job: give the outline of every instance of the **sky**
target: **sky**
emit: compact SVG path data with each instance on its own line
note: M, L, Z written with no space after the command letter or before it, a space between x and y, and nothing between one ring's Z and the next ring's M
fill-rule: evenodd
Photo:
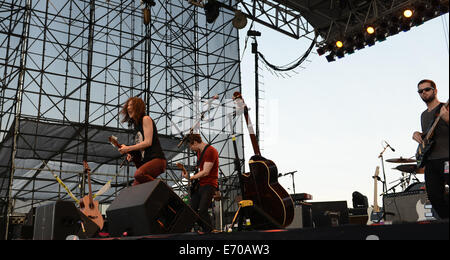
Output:
M384 162L384 172L379 155L383 150L386 140L396 152L387 149L383 155L385 160L399 157L408 158L415 156L417 145L412 139L413 131L420 130L420 114L427 108L417 93L417 83L424 78L432 79L437 83L439 101L446 102L449 96L449 81L448 14L429 21L406 32L402 32L370 47L365 48L329 64L324 56L311 54L303 65L304 69L297 69L295 73L276 75L263 66L259 73L265 93L263 117L262 155L275 162L280 173L298 171L294 176L296 193L309 193L314 197L310 202L346 200L348 207L352 208L352 192L357 191L367 196L371 206L374 199L374 175L376 167L380 166L380 178L385 179L389 189L398 183L403 174L393 168L401 164ZM285 65L302 56L310 44L309 40L295 40L255 22L254 28L263 34L258 39L259 50L272 64ZM241 67L242 94L251 110L251 118L255 123L254 108L254 57L251 51L251 39L244 53L244 44L248 27L240 31L242 60ZM292 177L279 177L279 182L289 193L293 193ZM253 152L246 128L245 151L247 163ZM416 175L420 181L424 181L423 175ZM383 191L380 182L378 195ZM381 196L378 201L382 204ZM401 188L395 190L400 193Z

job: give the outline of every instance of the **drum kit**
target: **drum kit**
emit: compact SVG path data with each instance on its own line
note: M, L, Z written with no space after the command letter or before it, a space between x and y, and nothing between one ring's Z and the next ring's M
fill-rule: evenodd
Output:
M402 191L421 190L425 190L425 185L418 179L416 175L420 174L424 174L424 168L418 168L415 159L399 157L401 158L397 158L387 159L385 162L401 164L396 167L392 168L392 169L400 171L402 175L402 177L390 183L391 184L398 182L391 189L387 190L395 192L395 188L399 186L402 188Z

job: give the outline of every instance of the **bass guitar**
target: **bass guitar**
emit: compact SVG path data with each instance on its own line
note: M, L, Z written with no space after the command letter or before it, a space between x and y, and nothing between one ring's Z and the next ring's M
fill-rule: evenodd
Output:
M420 168L424 168L427 157L429 154L434 143L434 140L432 140L433 134L434 136L434 131L438 123L441 118L441 114L437 116L433 123L431 127L427 132L424 138L422 143L418 145L418 147L416 153L417 167ZM449 99L444 106L448 108L449 104Z
M83 161L84 169L88 176L88 180L89 194L85 196L81 199L79 203L80 207L80 211L87 217L95 223L100 229L100 230L103 228L104 224L104 220L102 215L99 210L99 202L94 200L93 197L92 192L90 175L91 171L86 161Z
M138 168L141 166L142 162L142 155L140 151L132 151L128 154L131 156L131 159L137 168ZM117 148L121 148L123 145L124 144L119 144L118 140L116 136L110 136L108 139L109 141L113 146Z
M379 175L379 166L377 166L376 169L375 173L373 177L374 181L374 202L373 207L369 207L367 211L368 219L367 225L372 225L372 224L381 222L383 215L383 213L378 205L378 181L380 180Z
M243 192L242 196L244 200L252 200L254 205L258 206L261 209L282 227L286 227L292 223L294 216L294 204L292 198L278 182L278 171L274 162L261 156L261 154L256 136L254 132L252 124L250 120L247 107L240 93L236 91L233 95L233 99L236 103L237 109L243 112L250 135L253 149L255 155L251 157L249 163L250 173L242 173L241 177ZM256 226L265 224L256 222L265 220L256 218L251 221Z

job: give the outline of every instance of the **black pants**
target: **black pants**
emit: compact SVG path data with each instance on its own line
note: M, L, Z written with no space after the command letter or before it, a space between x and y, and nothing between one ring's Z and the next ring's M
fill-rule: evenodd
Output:
M445 184L449 184L449 173L444 174L444 163L449 159L437 159L435 160L430 160L426 163L425 168L425 178L427 194L433 208L441 219L449 219L449 195L445 191Z
M212 225L211 218L208 212L212 202L212 199L216 189L214 186L204 185L205 186L200 186L199 190L194 194L192 194L191 201L191 205L192 209L198 213L202 220L198 222L203 229L203 231L208 232L212 231Z

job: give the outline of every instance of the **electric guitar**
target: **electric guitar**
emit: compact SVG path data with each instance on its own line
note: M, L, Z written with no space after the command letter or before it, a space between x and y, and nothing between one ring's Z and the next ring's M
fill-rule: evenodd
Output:
M83 161L84 170L88 173L88 178L89 194L85 196L81 199L79 204L80 206L80 211L96 224L100 229L101 230L102 229L104 224L104 220L102 215L99 210L99 202L94 200L93 198L91 184L90 173L91 171L86 161Z
M200 186L199 185L199 181L198 179L192 180L189 178L188 179L188 184L189 198L195 193L197 192ZM190 176L189 175L183 164L179 163L176 163L176 166L184 173L189 177Z
M134 163L137 168L138 168L141 166L142 162L142 155L140 151L131 151L129 154L131 155L131 159ZM111 144L115 147L118 148L120 148L124 145L118 143L118 140L116 136L110 136L108 139Z
M375 223L379 223L382 220L383 214L378 205L378 181L380 180L379 175L379 166L377 166L375 171L375 175L373 176L374 182L374 202L373 207L369 207L367 211L368 219L367 225L371 225Z
M418 219L417 222L426 221L435 220L435 219L432 212L432 207L431 203L427 200L423 203L422 204L422 200L419 199L416 204L416 211L418 215Z
M417 166L419 168L424 168L426 159L429 154L434 143L434 140L432 140L433 135L436 127L438 123L441 118L441 114L434 120L433 124L426 134L425 138L423 138L423 142L420 144L418 146L416 154ZM449 106L449 101L448 101L444 104L445 108Z

